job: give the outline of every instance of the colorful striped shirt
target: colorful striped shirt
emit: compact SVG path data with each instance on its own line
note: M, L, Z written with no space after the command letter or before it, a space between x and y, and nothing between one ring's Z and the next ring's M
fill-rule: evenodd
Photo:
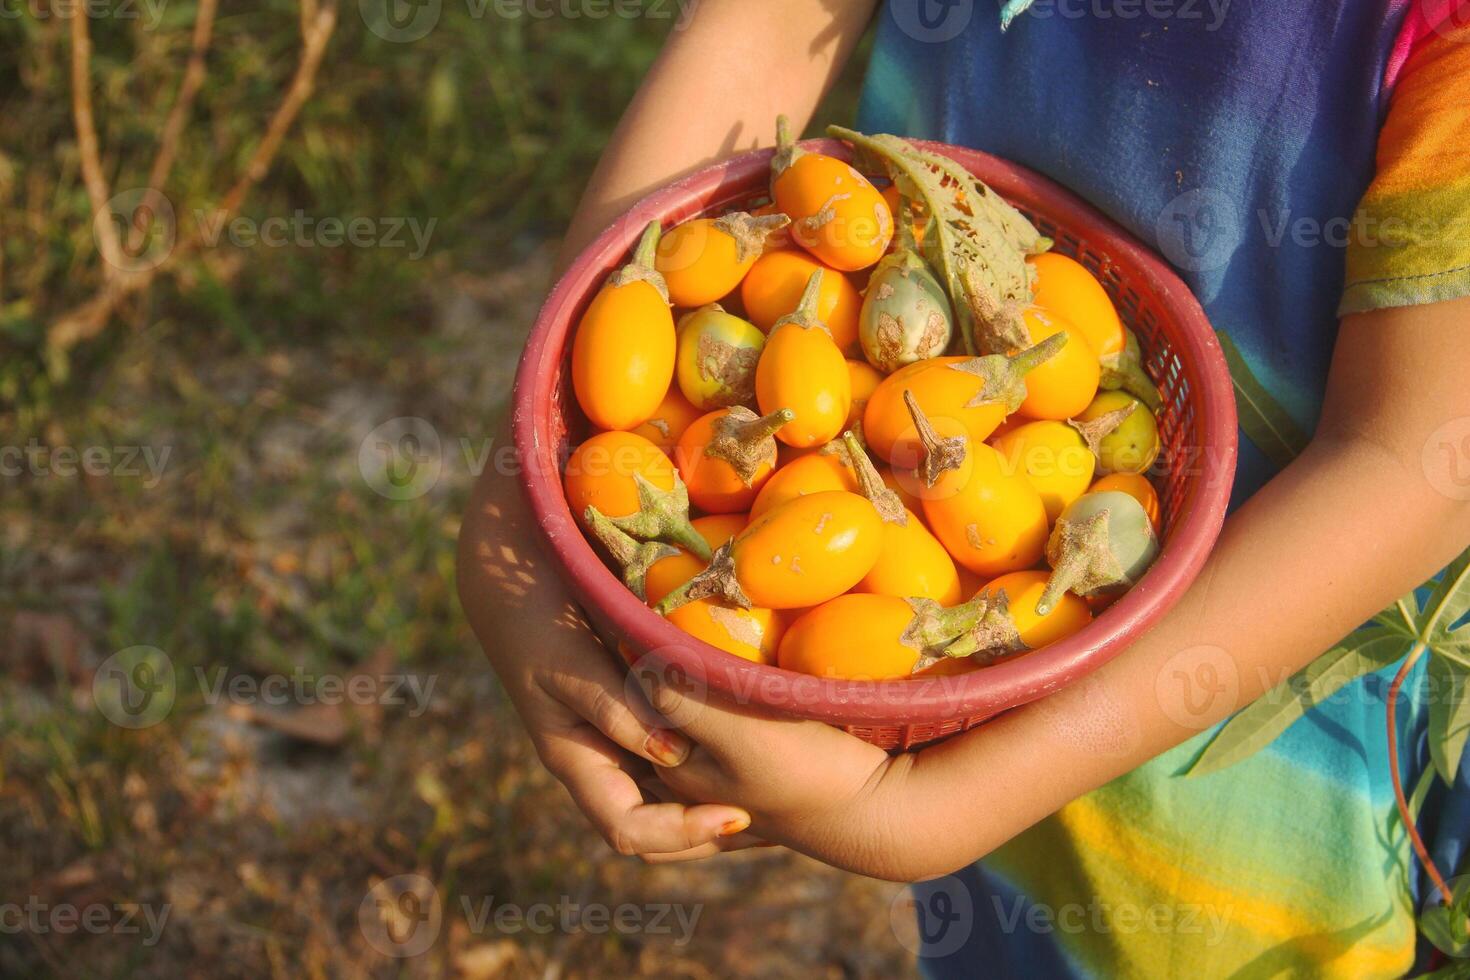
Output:
M1229 334L1249 370L1305 434L1316 427L1339 314L1470 296L1470 5L1457 0L1038 0L1002 34L989 0L891 0L884 10L860 113L859 128L971 145L1031 167L1071 188L1159 251L1180 270L1217 329ZM916 887L926 972L933 977L1400 976L1429 955L1414 923L1429 887L1398 826L1387 760L1384 698L1395 667L1351 683L1257 754L1221 772L1193 779L1181 775L1213 733L1207 732L1064 808L961 874ZM1470 828L1470 784L1463 766L1456 786L1431 790L1419 824L1442 868L1459 869ZM1422 663L1401 697L1398 765L1408 787L1430 766ZM1244 432L1234 505L1270 480L1283 461Z

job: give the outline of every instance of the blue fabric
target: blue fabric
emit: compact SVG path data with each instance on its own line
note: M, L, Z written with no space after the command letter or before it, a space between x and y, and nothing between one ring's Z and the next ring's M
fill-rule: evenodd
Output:
M859 128L973 146L1030 167L1070 188L1171 260L1200 300L1215 327L1231 334L1255 373L1308 433L1317 421L1337 320L1335 313L1344 283L1344 244L1327 222L1350 218L1373 174L1376 137L1386 105L1379 79L1403 15L1403 4L1379 0L1319 4L1234 0L1219 17L1202 2L1168 20L1122 13L1142 7L1136 0L1046 0L1018 18L1005 35L996 27L998 6L986 0L892 0L883 12L859 114ZM1258 490L1274 470L1258 450L1243 438L1234 504ZM1324 243L1309 233L1320 227L1341 244Z

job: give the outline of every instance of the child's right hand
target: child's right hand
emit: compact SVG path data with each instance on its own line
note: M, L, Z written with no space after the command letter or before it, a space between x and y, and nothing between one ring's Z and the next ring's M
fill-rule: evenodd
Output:
M626 681L620 665L591 630L546 559L515 474L498 472L493 464L481 476L465 516L459 539L458 583L461 600L471 624L526 727L545 767L564 784L578 805L615 851L653 861L690 859L753 844L757 839L742 832L751 821L744 809L715 804L646 803L640 783L657 795L665 792L649 766L677 767L689 755L690 743L682 734L654 723L657 716ZM503 426L499 439L509 440L508 426Z

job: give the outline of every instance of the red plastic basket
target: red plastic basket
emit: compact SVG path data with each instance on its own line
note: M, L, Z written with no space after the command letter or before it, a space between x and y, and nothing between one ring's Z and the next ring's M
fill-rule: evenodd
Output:
M1159 423L1164 474L1158 479L1165 529L1159 558L1139 583L1078 634L1023 656L964 674L885 681L820 679L746 661L688 636L643 605L600 560L571 517L559 476L570 439L588 432L566 382L572 332L587 304L610 272L623 263L643 227L655 218L667 227L684 220L765 201L771 150L752 151L694 173L648 196L588 247L554 288L535 322L514 383L513 433L523 464L523 484L557 570L602 637L629 657L673 673L712 697L767 713L828 722L887 749L908 749L970 728L1010 708L1038 699L1096 670L1157 621L1196 577L1222 526L1235 468L1237 424L1230 376L1213 331L1191 292L1166 265L1127 232L1057 184L1026 169L974 150L942 144L918 143L959 162L1027 214L1062 253L1074 256L1099 277L1144 348L1147 369L1165 400ZM836 140L803 143L809 149L851 159L850 148Z

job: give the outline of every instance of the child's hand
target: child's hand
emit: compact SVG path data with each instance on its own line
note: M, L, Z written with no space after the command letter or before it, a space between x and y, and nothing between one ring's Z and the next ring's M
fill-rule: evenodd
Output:
M785 844L835 866L876 877L903 881L921 857L910 852L922 845L922 838L905 837L903 828L913 829L903 786L912 756L890 757L885 751L821 722L774 719L747 713L715 701L681 693L678 685L661 683L657 671L636 671L654 707L695 742L693 750L682 765L659 770L659 777L682 798L735 804L751 814L753 832L770 841Z
M626 683L623 670L588 627L544 557L514 476L489 469L482 476L465 518L460 537L459 584L462 605L524 723L543 763L566 787L577 804L615 850L653 860L702 856L756 842L751 835L741 833L750 821L745 811L729 806L646 803L639 782L660 789L653 769L680 765L689 752L689 740L667 728Z
M1442 488L1458 486L1460 454L1439 452L1446 431L1462 431L1470 403L1461 375L1470 299L1349 316L1340 328L1323 416L1311 446L1231 517L1198 579L1170 612L1111 661L1065 691L1008 711L977 729L917 752L892 757L822 723L767 720L681 694L675 685L653 685L649 700L696 743L687 761L661 777L684 798L737 804L752 814L752 831L846 869L894 880L918 880L945 874L989 853L1060 807L1206 729L1264 693L1271 679L1293 675L1339 638L1445 565L1470 543L1470 502ZM1159 682L1198 654L1219 658L1232 681L1228 696L1211 697L1203 711L1176 703L1174 690Z

